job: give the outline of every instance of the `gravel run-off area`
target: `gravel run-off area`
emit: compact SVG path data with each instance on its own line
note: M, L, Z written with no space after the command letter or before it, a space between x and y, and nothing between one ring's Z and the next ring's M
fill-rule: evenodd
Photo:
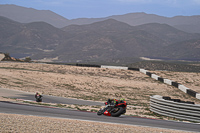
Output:
M31 116L20 115L10 114L6 114L0 113L0 132L5 133L17 132L22 133L64 133L68 132L87 133L98 133L102 132L102 133L106 132L111 133L184 133L182 131L165 129L146 127L139 126L125 125L116 124L104 123L87 121L79 120L66 119L54 118L43 117ZM188 132L184 132L185 133L190 133Z

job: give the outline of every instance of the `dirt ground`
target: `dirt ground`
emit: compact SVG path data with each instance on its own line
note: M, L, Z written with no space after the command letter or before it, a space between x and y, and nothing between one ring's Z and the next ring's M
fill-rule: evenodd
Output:
M104 123L100 123L88 121L74 120L68 119L48 118L44 117L28 116L22 115L4 114L0 113L0 132L4 133L13 132L27 133L25 132L33 133L38 132L59 133L73 132L82 133L101 133L105 132L114 133L150 133L183 133L182 131L174 130L162 129L146 127L127 125L113 124ZM184 133L190 133L188 132L184 132Z
M200 104L200 100L198 100L186 94L178 89L170 85L164 84L149 77L148 76L137 71L123 70L114 69L96 68L81 67L62 65L39 64L31 63L0 63L0 87L4 88L20 90L28 92L34 92L38 91L43 94L48 95L58 96L72 98L105 102L109 98L114 98L119 99L123 97L131 107L127 109L127 115L138 116L143 117L174 120L173 119L157 115L149 111L149 99L151 95L169 96L173 98L177 98L182 100L195 102L196 104ZM199 73L181 73L175 72L157 71L153 73L155 73L163 78L167 78L171 80L179 82L187 87L200 93L200 87L199 89L200 81L200 77Z

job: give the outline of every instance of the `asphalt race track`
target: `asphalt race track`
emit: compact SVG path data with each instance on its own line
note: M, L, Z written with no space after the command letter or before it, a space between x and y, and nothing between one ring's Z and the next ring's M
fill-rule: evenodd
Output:
M154 127L163 128L180 130L189 131L200 132L200 124L171 121L161 120L151 119L136 117L127 116L115 117L99 116L95 113L89 112L70 110L71 109L55 108L46 106L26 105L28 104L14 103L10 102L0 101L0 113L21 114L26 115L30 115L48 117L67 118L71 119L90 120L88 121L107 122L112 123L125 124L136 125ZM34 96L28 93L11 90L3 89L0 88L1 95L6 94L8 98L9 97L15 97L19 96L19 98L27 99L28 100L32 100L27 98L32 97L34 100ZM72 99L71 100L67 99L67 102L71 102L84 103L87 105L89 104L94 105L95 103L99 104L103 104L104 103L88 101ZM59 103L66 100L66 99L55 97L48 96L48 100L46 96L45 95L43 98L44 102L46 98L47 102L48 101L56 102L56 99ZM8 95L7 92L9 91L10 92Z
M88 101L84 100L79 100L70 98L66 98L58 97L54 96L42 95L43 96L42 98L43 102L48 103L54 103L69 104L86 105L101 105L101 106L105 104L101 102ZM2 96L10 98L21 99L35 101L34 93L30 93L21 91L6 89L0 88L0 96Z

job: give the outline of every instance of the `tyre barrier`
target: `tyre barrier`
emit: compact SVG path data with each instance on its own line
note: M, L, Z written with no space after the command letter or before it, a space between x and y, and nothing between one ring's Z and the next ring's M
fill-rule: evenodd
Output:
M176 118L178 119L191 121L196 122L200 122L200 105L195 104L192 102L186 101L182 101L179 99L172 99L169 97L164 97L157 95L153 95L155 96L150 96L150 111L151 111L158 114L170 117Z
M163 96L163 97L164 100L168 100L176 102L185 103L192 104L196 104L193 102L187 101L183 101L179 99L171 99L171 97L165 96Z

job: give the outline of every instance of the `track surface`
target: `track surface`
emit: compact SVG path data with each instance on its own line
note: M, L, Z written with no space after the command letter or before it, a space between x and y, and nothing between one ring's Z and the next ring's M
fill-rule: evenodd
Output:
M181 122L170 121L162 120L158 120L152 119L142 118L127 116L123 116L116 118L117 117L97 116L96 113L79 111L71 110L67 109L55 108L43 106L39 106L13 103L9 102L0 101L0 112L3 113L21 114L30 115L50 117L66 118L75 119L87 120L101 122L117 123L124 124L136 125L163 128L173 129L180 130L189 131L200 132L200 125L198 124L187 123ZM8 97L17 97L25 99L30 97L34 99L34 96L30 94L12 90L12 91L5 89L0 89L1 95L6 93ZM95 102L79 100L72 99L72 101L68 100L68 102L74 102L73 100L78 103L85 103L85 105L91 104L94 105L95 103L99 104L103 104L99 102ZM49 96L47 101L51 101L51 97L53 102L59 101L59 103L64 100L65 101L67 100L62 98L58 99L56 98L58 97L53 97ZM46 96L44 96L44 101L46 98ZM6 92L10 92L9 94ZM30 100L32 99L28 99L26 100Z
M43 102L48 103L56 103L69 104L86 105L102 105L100 106L105 105L101 102L96 102L92 101L80 100L69 98L65 98L53 96L43 95ZM23 99L28 100L35 101L34 93L30 93L21 91L13 90L8 89L0 88L0 96L2 96L10 98Z

